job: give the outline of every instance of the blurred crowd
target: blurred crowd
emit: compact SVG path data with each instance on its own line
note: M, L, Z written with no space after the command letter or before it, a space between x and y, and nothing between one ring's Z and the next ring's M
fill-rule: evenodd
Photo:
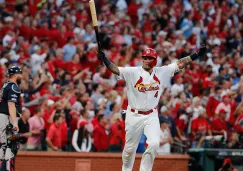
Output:
M200 43L206 43L208 51L204 58L194 62L166 82L167 86L162 94L158 107L161 130L161 141L159 153L181 152L190 147L198 148L202 147L225 148L242 148L243 118L243 104L242 100L243 92L243 57L242 41L243 27L243 5L242 0L120 0L96 0L96 6L98 15L101 44L107 56L111 61L119 66L142 66L141 52L147 47L155 48L159 56L157 66L166 65L190 54L199 48ZM19 122L21 137L21 150L76 151L109 151L118 152L122 150L125 142L125 117L127 102L125 82L116 80L114 76L100 62L97 58L97 47L95 34L92 25L88 2L84 0L0 0L0 35L1 39L0 50L1 55L0 64L0 85L6 81L5 72L12 65L17 65L22 68L24 77L21 84L23 112ZM142 136L137 152L143 152L146 147L146 137Z

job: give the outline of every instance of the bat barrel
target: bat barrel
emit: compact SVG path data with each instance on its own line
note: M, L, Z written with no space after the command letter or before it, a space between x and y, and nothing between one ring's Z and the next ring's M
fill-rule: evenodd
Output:
M89 2L91 14L93 24L94 28L96 26L98 26L97 16L96 11L95 4L94 0L90 0Z

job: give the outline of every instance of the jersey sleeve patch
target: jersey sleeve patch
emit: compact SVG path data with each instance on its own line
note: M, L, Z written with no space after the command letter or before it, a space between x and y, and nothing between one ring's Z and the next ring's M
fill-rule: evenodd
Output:
M19 87L17 85L13 84L11 87L10 91L8 93L8 101L11 102L17 103L18 99L18 97L19 97L21 92Z

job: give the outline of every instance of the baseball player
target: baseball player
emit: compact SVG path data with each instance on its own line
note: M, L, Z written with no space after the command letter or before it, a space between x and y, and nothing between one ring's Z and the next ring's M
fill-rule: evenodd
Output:
M3 86L0 95L0 141L1 145L0 154L0 159L1 161L5 159L7 163L7 166L6 170L14 170L13 160L14 162L14 152L12 152L7 141L6 129L10 122L12 123L12 130L16 132L16 134L19 130L18 126L17 117L21 112L22 111L21 106L20 96L21 92L19 85L21 83L22 75L22 71L19 67L15 66L12 66L12 67L8 69L7 76L8 76L8 80ZM2 170L5 170L5 169L2 168Z
M122 156L123 164L122 171L132 171L133 166L135 158L136 150L142 133L146 134L148 146L142 157L140 171L152 171L153 163L159 147L160 141L160 127L157 108L158 103L162 92L166 85L165 85L164 81L173 76L175 72L176 72L183 68L194 60L205 54L206 50L207 50L205 45L202 45L199 50L195 53L189 56L180 59L177 63L173 63L166 66L159 67L155 67L157 62L158 55L154 49L150 48L145 49L142 55L143 62L143 66L137 67L119 67L112 63L105 55L102 51L98 52L98 56L103 62L109 70L113 73L117 75L118 79L122 79L126 81L127 88L128 104L125 123L126 137L126 141Z

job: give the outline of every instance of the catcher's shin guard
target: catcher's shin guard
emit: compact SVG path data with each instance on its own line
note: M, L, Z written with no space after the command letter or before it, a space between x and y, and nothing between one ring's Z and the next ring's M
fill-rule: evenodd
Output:
M15 163L15 156L11 149L12 148L7 148L5 153L6 167L6 171L14 171L15 167L14 169Z
M0 160L3 160L4 159L4 155L7 147L7 143L3 143L1 144L0 153Z
M13 158L11 159L7 161L8 160L3 160L1 164L0 171L15 171L15 158Z
M7 147L5 153L5 165L3 165L1 171L14 171L15 169L15 157L19 148L19 134L11 129L13 128L12 124L8 124L6 128L7 142Z

